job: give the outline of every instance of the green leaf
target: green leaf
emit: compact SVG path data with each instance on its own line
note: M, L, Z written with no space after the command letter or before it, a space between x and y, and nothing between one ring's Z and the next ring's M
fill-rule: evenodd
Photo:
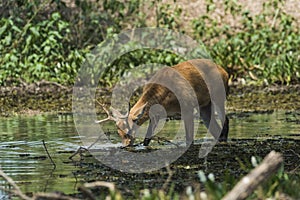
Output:
M40 72L42 70L43 66L42 64L38 63L36 65L36 69L35 67L36 71Z
M13 30L19 33L21 33L23 31L16 26L14 24L12 27Z
M58 30L61 31L67 28L69 25L68 23L63 21L59 21L58 24Z
M32 39L32 35L29 35L26 39L26 46L30 45Z
M49 31L49 35L54 36L58 37L57 38L61 39L64 37L57 31Z
M30 27L29 29L32 33L34 36L39 37L40 35L38 28L34 27Z
M12 40L12 35L10 31L9 33L4 39L4 41L7 46L11 44Z
M44 52L46 55L49 54L49 53L51 49L51 47L49 46L45 46L44 48Z
M57 12L56 12L51 15L51 16L53 20L57 20L61 18L60 14Z
M0 27L0 36L2 36L2 35L6 30L8 26L8 24L6 21L2 27Z

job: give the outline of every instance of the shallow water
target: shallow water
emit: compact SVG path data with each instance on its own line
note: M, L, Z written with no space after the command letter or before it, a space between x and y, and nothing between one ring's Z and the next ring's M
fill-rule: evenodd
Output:
M68 160L68 155L59 152L72 151L80 145L80 141L75 130L71 116L41 115L36 116L24 116L8 118L1 118L0 123L1 138L0 139L0 164L3 171L12 178L21 187L24 192L51 191L63 191L67 193L74 193L74 175L72 178L72 172L75 167L71 164L64 164L64 161ZM56 168L54 171L54 167L47 155L42 140L44 140L47 148L52 158L56 164ZM0 179L0 185L7 187L6 183Z
M73 120L72 115L38 115L36 116L22 116L7 118L1 118L0 123L0 163L1 169L15 181L25 193L62 191L67 194L77 193L77 188L82 182L95 180L114 181L122 187L127 184L128 190L134 190L134 187L142 188L148 185L150 187L156 187L161 184L153 175L146 176L145 174L136 175L119 172L104 166L91 156L83 157L84 160L71 161L69 158L76 149L81 145L81 141L76 131ZM230 120L230 139L227 144L219 145L209 154L213 159L215 155L221 155L220 161L215 160L213 165L208 164L218 176L219 167L224 165L221 158L228 159L224 156L232 157L232 152L236 152L237 148L243 148L248 145L256 144L272 140L272 142L262 144L261 148L265 148L266 155L272 149L288 148L292 151L299 154L298 149L300 137L300 113L279 111L281 112L263 113L233 113L229 114ZM195 174L195 171L202 167L186 159L180 159L171 166L177 169L177 172L183 174L190 173ZM166 123L164 129L157 135L168 140L172 140L171 134L179 124L179 121L171 121ZM114 144L104 147L110 149L114 148L118 149L120 142L114 131L113 131L110 137ZM170 148L174 145L163 142L163 144L156 141L152 141L151 145L155 151L156 148ZM202 123L200 124L197 139L199 142L205 135L206 131ZM0 186L8 189L9 187L5 181L0 178ZM0 189L0 199L5 199L8 194ZM159 172L162 183L166 178L166 172ZM46 153L45 149L46 147L57 168L54 168L53 164ZM114 126L110 124L105 127L105 131L114 130ZM144 149L135 149L135 151L140 151ZM179 185L183 181L177 180ZM260 152L251 150L251 153ZM277 146L272 148L272 143ZM299 165L298 160L294 165ZM128 185L133 180L134 184ZM177 178L186 177L183 175ZM43 139L45 142L45 147L43 144ZM260 149L261 153L265 149ZM139 179L143 181L136 181Z

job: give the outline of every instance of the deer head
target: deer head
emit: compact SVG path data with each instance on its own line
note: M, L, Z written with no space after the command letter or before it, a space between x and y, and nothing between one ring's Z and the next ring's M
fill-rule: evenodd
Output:
M119 135L122 139L122 144L125 146L133 145L134 141L134 134L133 132L135 124L134 123L130 116L128 111L125 115L120 113L119 111L113 108L111 108L112 113L114 120L116 123L117 130Z
M119 135L122 139L122 144L125 146L129 146L134 144L135 134L138 127L136 123L138 119L142 116L146 104L136 109L131 109L130 112L125 113L127 114L123 114L116 109L112 108L113 107L110 108L111 112L107 109L106 109L104 105L99 102L98 102L100 106L101 106L108 116L107 118L97 121L95 122L98 123L102 123L108 121L115 121L117 129Z

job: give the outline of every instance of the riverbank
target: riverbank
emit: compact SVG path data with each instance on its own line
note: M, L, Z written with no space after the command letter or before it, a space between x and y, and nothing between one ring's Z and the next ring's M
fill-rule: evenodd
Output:
M45 113L60 113L64 114L68 113L72 113L72 94L73 90L72 86L67 87L59 84L45 81L43 81L33 84L23 84L19 86L0 87L0 116L5 117L16 115L31 115ZM265 112L277 110L295 111L300 110L300 103L299 99L300 95L300 85L281 86L277 85L266 86L231 86L226 106L227 108L227 112ZM98 95L109 100L110 96L110 90L106 88L102 89L100 87Z

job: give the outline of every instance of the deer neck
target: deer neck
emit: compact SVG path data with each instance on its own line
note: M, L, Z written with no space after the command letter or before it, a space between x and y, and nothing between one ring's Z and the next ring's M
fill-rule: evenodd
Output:
M167 105L167 102L164 102L167 96L169 95L170 91L163 87L161 87L155 88L151 87L145 89L142 96L139 100L131 110L130 113L130 117L134 120L136 120L137 125L141 125L146 121L149 119L149 111L151 107L152 106L156 104L161 104L163 107L166 103ZM137 112L137 109L143 105L146 105L143 109L142 115L141 112Z

